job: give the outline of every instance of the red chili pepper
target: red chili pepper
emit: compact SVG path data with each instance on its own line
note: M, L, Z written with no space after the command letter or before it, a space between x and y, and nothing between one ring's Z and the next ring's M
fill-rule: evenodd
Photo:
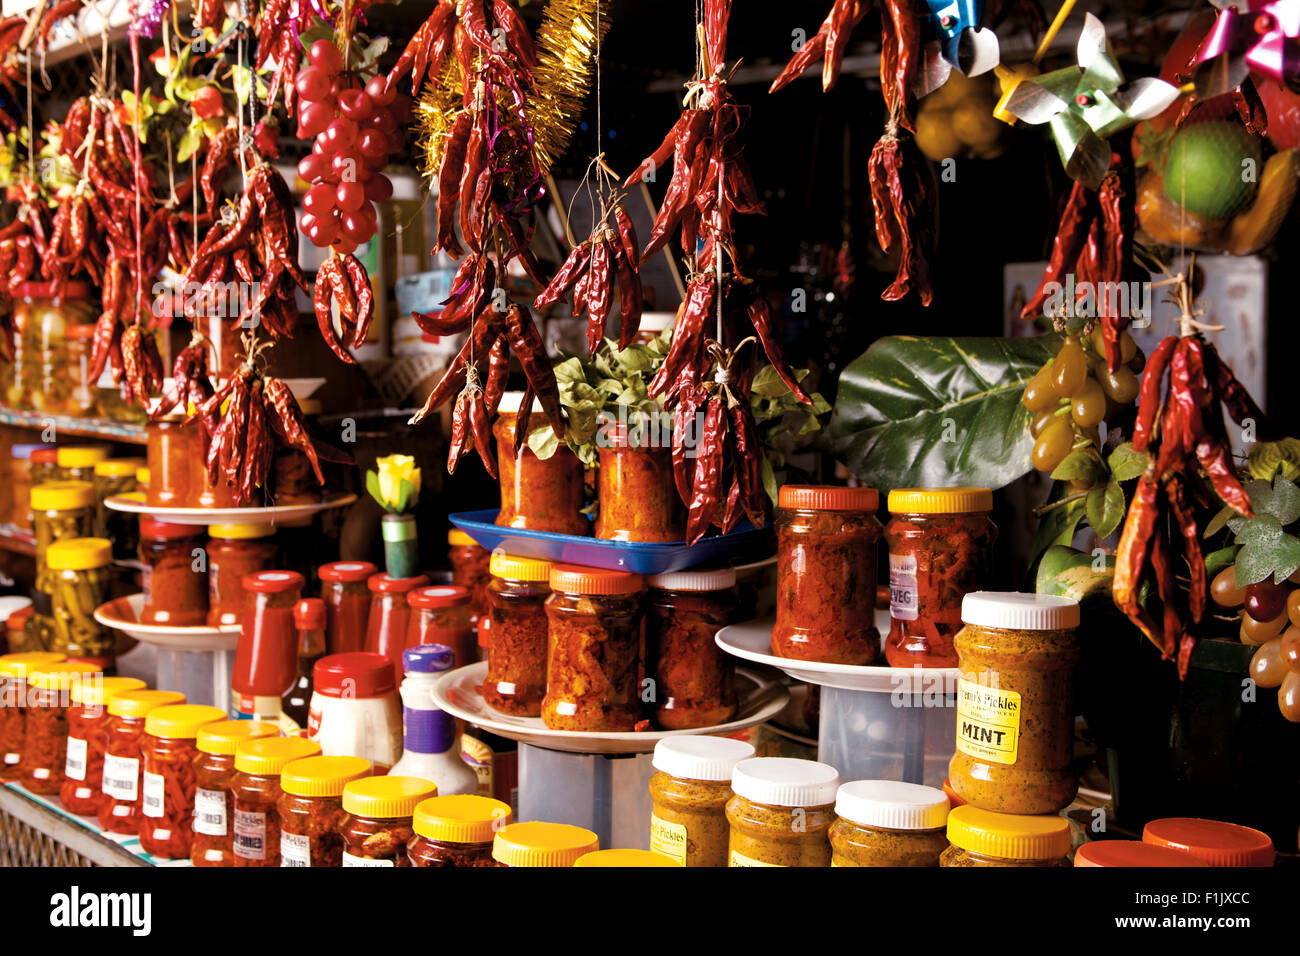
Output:
M703 537L714 520L721 500L723 459L725 449L724 436L726 425L725 400L720 396L713 396L707 401L701 438L697 446L692 493L688 506L687 529L687 543L693 544Z
M595 354L603 337L610 303L611 265L608 240L603 236L592 243L591 250L590 279L587 290L586 303L588 315L587 341L589 352Z
M463 110L455 119L448 134L438 178L437 241L435 249L444 251L458 259L464 252L455 235L453 215L459 195L460 185L473 118L471 111Z

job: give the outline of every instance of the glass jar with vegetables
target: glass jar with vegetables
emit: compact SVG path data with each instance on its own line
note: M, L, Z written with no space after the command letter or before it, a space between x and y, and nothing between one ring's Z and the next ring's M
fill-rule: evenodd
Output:
M372 766L368 760L353 756L312 756L293 761L282 770L280 780L282 793L277 806L280 823L280 866L285 867L341 867L344 846L341 828L346 816L341 801L343 790L348 783L371 775Z
M66 660L63 654L37 651L12 653L0 656L0 689L15 705L0 707L0 781L15 781L19 776L26 725L27 677L29 672L42 666Z
M140 618L142 623L175 626L197 626L205 623L208 607L208 583L205 563L199 561L203 544L202 529L197 526L164 522L150 517L141 517L139 555L143 568L141 577L143 596Z
M582 512L584 497L584 469L582 463L570 449L561 442L557 442L550 455L543 460L524 443L517 457L507 453L498 455L501 496L501 508L494 523L504 526L583 536L590 535L590 522ZM498 449L513 449L522 393L507 392L503 395L493 430ZM540 425L540 414L536 412L529 425Z
M121 559L135 558L137 554L138 536L136 516L108 509L104 503L107 498L136 491L137 487L136 475L145 462L140 458L114 458L95 463L92 482L95 496L95 536L108 539L113 542L114 556Z
M645 675L653 681L655 723L661 728L671 730L712 726L731 720L738 708L734 684L734 660L717 646L714 637L718 630L730 623L736 600L734 568L669 572L647 578L649 587L645 619Z
M18 779L29 792L44 795L58 794L63 784L67 747L69 694L75 684L102 679L101 669L94 664L76 661L65 661L41 665L27 674L27 683L30 690L26 707L24 737Z
M59 479L67 481L81 481L93 484L95 465L107 459L111 450L108 445L64 445L58 447L56 460L59 471Z
M158 707L147 714L141 746L143 764L139 828L140 844L148 853L167 859L188 859L191 851L196 786L195 762L197 754L195 739L200 728L207 724L224 721L226 711L212 706L184 704Z
M280 825L278 805L283 793L280 782L280 775L285 767L297 760L321 754L317 742L298 737L266 737L240 742L237 746L235 760L236 775L231 784L234 811L233 828L233 865L237 867L279 867L281 848Z
M640 542L679 542L685 539L685 510L674 479L671 446L664 440L649 441L667 436L650 435L648 428L613 424L601 428L597 435L598 445L597 498L599 506L593 531L596 538Z
M239 744L245 740L279 736L279 729L273 723L251 720L230 720L203 724L196 734L195 780L193 833L190 859L194 867L218 867L233 866L233 840L234 800L231 788L235 775L235 753Z
M51 544L62 539L90 537L94 521L94 487L88 482L66 481L49 481L32 487L31 495L36 549L36 567L35 576L36 588L47 595L51 593L51 583L46 561L46 554Z
M517 716L539 716L547 684L546 674L549 622L545 604L551 593L549 580L552 563L536 559L511 556L499 551L492 554L490 565L492 579L489 585L488 669L480 691L487 705L500 712Z
M110 722L106 703L122 692L145 689L145 681L127 677L105 677L95 681L79 681L73 684L69 694L70 705L67 712L68 728L64 780L59 792L60 804L70 813L91 817L96 816L103 801L102 786L102 772Z
M111 832L133 836L138 835L142 768L141 739L145 731L145 721L149 712L158 707L185 703L185 695L179 692L156 690L134 690L118 694L109 701L110 722L101 779L103 798L96 816L100 826Z
M111 576L112 546L110 541L100 538L74 538L61 540L51 545L46 554L51 592L52 628L50 648L66 655L69 659L87 660L102 668L111 666L117 637L94 618L95 611L106 599Z
M345 784L342 797L342 806L347 815L339 826L343 842L342 867L410 867L411 862L405 849L414 835L413 818L416 807L424 800L437 795L435 783L416 777L387 775L363 778Z
M89 380L89 373L92 366L95 323L68 324L65 332L67 357L66 379L68 384L67 414L74 416L91 417L99 414L97 395L97 383Z

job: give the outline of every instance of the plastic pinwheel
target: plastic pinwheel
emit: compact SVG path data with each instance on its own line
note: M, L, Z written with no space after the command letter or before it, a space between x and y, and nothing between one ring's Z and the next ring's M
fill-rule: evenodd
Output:
M976 76L993 69L1000 61L999 41L993 30L980 27L984 11L984 0L927 0L928 14L924 27L924 64L919 95L923 95L943 85L954 68L968 76Z

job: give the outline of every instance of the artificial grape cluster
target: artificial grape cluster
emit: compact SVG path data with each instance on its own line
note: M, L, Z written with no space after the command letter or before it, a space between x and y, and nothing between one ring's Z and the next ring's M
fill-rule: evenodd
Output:
M1300 723L1300 571L1293 573L1284 583L1278 584L1272 578L1241 588L1237 588L1235 564L1223 570L1212 580L1210 594L1215 603L1228 610L1241 609L1240 641L1258 647L1250 663L1250 675L1259 687L1278 688L1278 708L1288 721Z
M1121 334L1121 366L1113 373L1107 368L1101 328L1098 323L1090 334L1083 336L1067 335L1058 354L1044 365L1027 384L1022 399L1023 405L1035 415L1029 431L1035 440L1031 462L1038 471L1050 473L1076 448L1089 441L1099 449L1101 445L1099 426L1101 422L1113 420L1139 394L1139 377L1145 358L1128 331Z
M304 198L300 227L314 245L347 254L374 235L377 229L376 203L389 199L393 191L391 181L381 173L390 155L403 148L404 126L412 116L411 98L388 88L385 77L376 75L363 82L355 72L344 69L343 54L327 39L314 41L308 52L309 65L297 73L295 85L298 96L298 138L314 137L312 152L297 165L300 177L311 185Z

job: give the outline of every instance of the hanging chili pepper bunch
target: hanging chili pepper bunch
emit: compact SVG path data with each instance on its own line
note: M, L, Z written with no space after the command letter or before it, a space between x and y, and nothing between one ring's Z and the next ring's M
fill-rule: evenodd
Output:
M13 101L19 101L18 89L25 83L23 70L17 65L16 56L19 44L27 24L27 17L19 15L15 15L0 20L0 83L8 92ZM17 132L18 124L7 110L0 109L0 132Z
M185 409L191 406L200 407L214 394L209 372L209 353L212 346L200 332L194 331L189 343L177 353L173 366L171 384L164 392L152 415L155 419L171 412L178 407ZM210 424L205 425L210 433L212 429Z
M273 60L275 65L268 88L266 103L268 109L272 109L278 96L282 94L286 113L294 116L295 82L304 49L299 39L299 18L292 0L267 0L256 20L254 29L257 41L256 66L263 71Z

